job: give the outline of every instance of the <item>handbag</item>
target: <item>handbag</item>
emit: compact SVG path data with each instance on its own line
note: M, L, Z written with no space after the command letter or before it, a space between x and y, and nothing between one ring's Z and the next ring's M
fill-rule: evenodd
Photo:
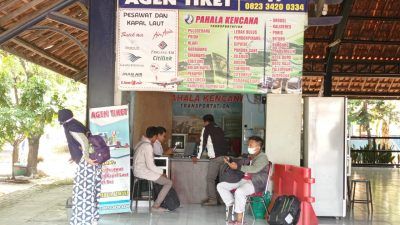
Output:
M221 166L219 180L220 182L235 183L239 182L242 178L243 178L244 174L242 171L238 170L234 170L230 168L227 164L223 164L225 165Z
M97 163L101 164L105 162L110 159L110 149L105 142L102 136L98 135L90 135L88 138L89 143L90 143L94 150L94 153L89 154L89 158L93 160L96 160Z

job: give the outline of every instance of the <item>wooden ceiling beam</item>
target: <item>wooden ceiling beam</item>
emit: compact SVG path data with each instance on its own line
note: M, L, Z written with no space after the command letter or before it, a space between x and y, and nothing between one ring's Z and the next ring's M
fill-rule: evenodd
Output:
M382 80L378 80L378 82L375 87L375 92L377 92L378 86L379 88L380 82Z
M83 54L78 54L80 55L75 56L73 60L71 60L71 64L72 62L73 64L78 66L79 68L81 63L81 62L85 61L87 58L87 56Z
M349 85L348 85L347 89L349 90L352 84L353 80L354 79L350 79Z
M21 20L11 28L0 34L0 45L13 38L14 38L29 28L43 20L47 15L48 13L53 11L57 11L75 2L77 0L58 0L58 1L43 9L22 20Z
M11 6L11 5L15 3L15 1L13 0L8 0L4 1L1 5L0 3L0 11L2 11L6 9Z
M88 16L89 14L88 8L85 4L80 1L77 2L77 3L84 13Z
M363 98L361 99L370 98L374 99L378 98L391 99L396 99L400 98L400 93L386 92L370 92L366 91L362 92L341 91L339 92L334 92L333 91L332 96L346 96L350 98Z
M395 80L396 79L392 79L391 83L388 89L388 91L390 91L393 84Z
M17 44L39 55L62 66L74 71L78 71L79 69L65 61L49 54L45 51L40 48L29 43L22 39L16 38L15 37L12 41Z
M361 91L364 91L364 89L367 79L364 79L364 81L361 88Z
M27 58L27 54L17 51L15 47L11 48L3 45L4 46L0 46L0 48L14 55L29 61L31 62L39 65L55 72L66 76L68 77L68 74L65 73L65 71L58 69L55 67L50 66L46 63L39 60L35 61L32 61L32 59L28 57ZM59 65L58 63L57 65Z
M47 59L64 67L74 71L79 71L79 69L65 61L56 57L53 55L52 55L38 47L28 42L21 38L17 37L11 40L11 41L16 44L42 57ZM0 28L0 31L4 30Z
M0 18L0 26L2 26L11 20L19 16L30 9L41 3L43 3L44 0L34 0L28 3L23 4L22 7L21 7L14 11L8 14L1 17Z
M77 19L63 14L58 12L51 12L48 16L48 18L54 21L79 29L84 31L88 31L88 23Z
M382 41L368 40L364 40L346 39L341 39L340 42L340 44L356 44L375 45L400 45L400 41ZM314 43L327 43L327 44L332 41L330 39L320 38L305 38L305 42Z
M400 20L400 18L398 17L389 17L373 16L349 16L349 19L352 20L360 20L364 21L369 20L378 21L395 22L399 22Z
M365 64L384 65L396 65L400 64L400 61L398 61L396 56L396 60L390 60L370 59L372 60L364 59L335 59L335 64ZM326 60L322 59L315 59L305 58L304 61L304 63L326 63Z
M390 73L392 74L385 73L387 74L375 73L377 74L371 73L359 74L350 72L350 73L337 72L333 72L332 75L334 77L346 77L353 78L351 77L365 78L388 78L392 79L395 78L399 79L400 78L400 74L396 73ZM303 72L303 76L312 77L324 76L324 74L320 72Z
M75 80L76 81L80 81L87 76L87 68L86 68L82 70L72 76L71 78Z

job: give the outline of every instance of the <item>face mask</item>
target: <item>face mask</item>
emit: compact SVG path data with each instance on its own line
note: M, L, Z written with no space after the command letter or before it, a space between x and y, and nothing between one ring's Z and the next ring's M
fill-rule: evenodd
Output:
M248 153L251 154L255 154L256 152L256 148L254 148L248 147Z

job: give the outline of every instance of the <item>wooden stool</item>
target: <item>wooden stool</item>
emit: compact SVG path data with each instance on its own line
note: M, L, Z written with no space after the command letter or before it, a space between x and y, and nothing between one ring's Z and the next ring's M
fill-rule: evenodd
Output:
M371 203L371 212L373 212L372 193L370 181L367 179L353 179L355 180L351 180L351 189L352 197L350 203L351 201L351 207L354 208L354 203L358 203L367 204L368 208L368 215L370 211L369 206ZM366 199L355 199L355 197L356 187L357 183L364 183L366 188L365 195L366 195Z

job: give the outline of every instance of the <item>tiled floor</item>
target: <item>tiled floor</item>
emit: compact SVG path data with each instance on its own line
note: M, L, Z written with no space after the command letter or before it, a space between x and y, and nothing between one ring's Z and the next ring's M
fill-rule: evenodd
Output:
M343 219L327 218L319 218L319 224L364 225L400 225L400 169L376 168L358 168L353 170L353 178L367 178L371 180L372 184L374 207L374 212L372 218L368 215L366 206L359 204L355 204L354 216L349 216ZM68 225L65 207L65 201L71 194L71 186L61 186L50 190L37 192L29 196L23 196L17 201L11 202L6 206L0 208L0 225ZM154 213L152 214L148 213L148 209L142 209L137 213L132 213L105 215L101 217L100 225L172 225L224 225L225 210L223 206L215 207L202 207L199 205L185 205L174 212L159 214ZM253 221L251 215L247 215L247 224L255 224L259 225L266 224L264 220Z
M366 205L360 204L355 204L354 211L349 210L349 215L345 218L340 219L332 218L319 218L319 224L365 225L365 224L382 225L391 225L400 224L400 169L376 168L355 168L353 171L353 178L367 178L371 180L374 202L374 211L372 216L368 214ZM136 224L161 225L190 225L194 224L198 225L202 224L206 225L225 224L224 216L225 210L223 206L217 207L202 207L199 205L186 205L174 212L161 214L157 213L149 214L146 209L141 209L138 213L114 215L109 215L103 216L100 224L111 224L115 225ZM247 215L247 224L268 224L262 220L254 221L251 215ZM358 188L356 195L360 197L363 192L363 188Z

